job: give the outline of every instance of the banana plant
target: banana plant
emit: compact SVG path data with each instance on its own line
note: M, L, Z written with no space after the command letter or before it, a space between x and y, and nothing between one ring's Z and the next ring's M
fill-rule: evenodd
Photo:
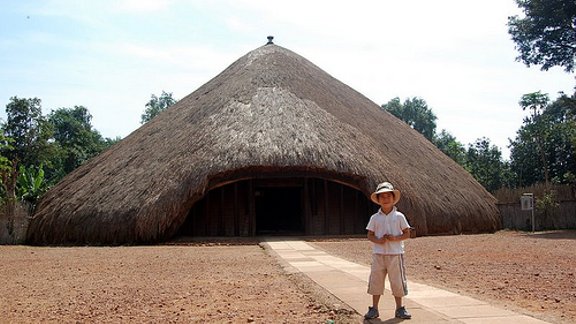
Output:
M30 205L32 210L42 195L48 188L47 182L45 180L45 176L42 164L37 169L33 167L25 168L27 167L20 165L17 183L17 196L21 201L26 202Z

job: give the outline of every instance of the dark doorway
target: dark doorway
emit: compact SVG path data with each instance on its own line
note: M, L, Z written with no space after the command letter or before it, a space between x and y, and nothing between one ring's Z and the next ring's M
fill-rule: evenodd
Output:
M322 178L307 177L307 178L272 177L268 178L246 179L225 184L208 190L203 198L195 202L189 211L185 221L180 228L180 235L204 237L219 236L292 235L332 235L365 234L365 226L370 215L374 213L375 205L360 191L349 186Z
M302 189L299 187L266 187L255 190L256 233L260 235L283 235L288 234L295 235L304 233L303 226Z

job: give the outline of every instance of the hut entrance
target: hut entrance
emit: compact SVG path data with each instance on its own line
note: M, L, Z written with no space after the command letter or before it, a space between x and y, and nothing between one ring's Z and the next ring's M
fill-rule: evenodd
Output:
M282 234L303 234L304 230L302 224L303 213L302 202L302 189L297 187L270 187L266 188L257 188L255 192L256 233L259 235L266 235L271 234L275 235Z
M193 205L179 231L179 235L200 236L244 236L267 235L332 235L365 234L365 227L369 217L376 209L375 205L361 192L349 186L322 178L308 177L281 177L277 176L246 179L230 182L209 190L204 197Z

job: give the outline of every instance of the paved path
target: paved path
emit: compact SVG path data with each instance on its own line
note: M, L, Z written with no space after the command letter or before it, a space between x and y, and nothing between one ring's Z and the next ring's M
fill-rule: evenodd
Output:
M303 241L293 240L280 240L273 238L261 244L276 256L287 271L292 273L302 272L339 299L354 309L363 316L371 302L371 297L366 293L367 283L370 271L369 267L348 261L331 255L310 245ZM405 297L404 304L413 317L408 323L485 323L490 324L511 323L526 324L547 323L538 319L493 306L481 301L444 290L408 281L409 295ZM388 290L382 297L379 305L380 319L365 321L367 323L398 323L403 321L394 318L394 300Z

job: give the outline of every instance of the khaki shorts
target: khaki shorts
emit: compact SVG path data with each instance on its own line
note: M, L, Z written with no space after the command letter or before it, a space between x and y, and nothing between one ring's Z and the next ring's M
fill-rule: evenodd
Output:
M387 274L390 284L390 289L395 297L402 297L408 294L403 255L391 255L373 254L372 259L371 271L369 281L368 290L368 294L373 295L382 295L385 287L385 281Z

